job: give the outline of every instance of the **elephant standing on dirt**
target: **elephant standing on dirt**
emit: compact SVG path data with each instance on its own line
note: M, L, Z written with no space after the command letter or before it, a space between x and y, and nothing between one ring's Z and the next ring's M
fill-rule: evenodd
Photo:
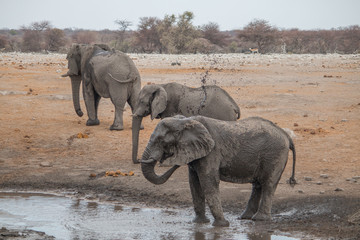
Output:
M96 125L100 123L97 115L99 102L101 97L110 98L115 107L115 118L110 130L123 130L123 110L127 101L133 111L137 103L137 99L141 88L141 81L139 73L132 60L125 54L119 51L111 50L107 45L84 45L76 44L72 46L67 55L68 65L68 72L62 76L71 78L73 101L74 107L77 114L80 118L83 114L80 107L79 98L79 92L81 80L82 80L83 94L88 115L87 126Z
M166 118L159 123L152 134L141 160L142 171L145 178L155 184L164 184L175 170L182 165L188 165L190 187L196 216L194 222L209 222L205 215L205 200L206 200L215 219L213 226L228 226L229 222L224 217L220 199L219 180L235 183L252 183L253 189L245 211L241 215L241 219L264 220L271 220L272 198L287 162L289 149L293 151L293 163L292 174L289 183L295 185L295 164L296 158L295 147L292 140L286 132L271 122L258 117L254 117L232 122L222 121L201 116L186 118L182 116L178 116L171 118ZM159 177L155 172L156 161L173 167Z
M189 116L200 115L226 121L235 121L240 118L240 108L229 94L221 88L216 86L205 86L197 88L192 88L176 83L170 83L166 84L159 84L147 85L142 88L140 92L138 104L134 113L134 123L132 131L133 149L132 157L134 164L138 162L137 157L139 136L139 132L142 118L151 115L151 119L158 118L162 119L180 114L180 115Z

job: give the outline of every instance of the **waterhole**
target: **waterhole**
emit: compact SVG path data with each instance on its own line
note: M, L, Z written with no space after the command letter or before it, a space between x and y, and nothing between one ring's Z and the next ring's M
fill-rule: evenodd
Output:
M48 236L53 236L57 239L161 239L165 240L172 239L193 239L197 240L214 239L233 239L266 240L274 239L281 240L292 240L297 238L272 234L267 232L263 233L247 233L246 226L242 225L242 221L237 220L237 216L229 214L225 216L230 222L230 227L226 228L212 227L211 224L199 224L191 223L194 216L192 208L184 209L173 209L149 208L128 206L111 203L107 203L83 200L47 194L27 193L12 193L0 193L0 226L9 229L23 230L24 229L45 232Z

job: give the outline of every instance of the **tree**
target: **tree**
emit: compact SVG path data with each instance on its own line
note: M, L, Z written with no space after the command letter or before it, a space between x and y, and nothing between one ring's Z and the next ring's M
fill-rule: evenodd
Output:
M256 19L254 20L244 27L243 31L240 33L238 37L243 39L246 41L252 42L257 45L257 49L258 48L260 53L264 53L266 52L273 47L275 47L272 45L276 42L277 32L278 32L277 28L272 26L265 20Z
M174 30L176 21L176 18L174 14L170 15L165 15L164 19L160 21L159 25L158 26L158 33L160 37L160 40L161 46L159 50L160 53L170 53L175 52L173 45L173 38L172 34Z
M97 32L93 31L84 30L80 30L76 32L72 37L74 41L75 42L81 44L91 44L95 42L96 42L97 36Z
M63 30L56 28L52 28L54 29L48 29L46 30L45 35L46 49L50 51L59 51L61 47L62 47L65 45L66 41L65 35Z
M194 15L192 12L186 11L184 13L178 16L177 26L173 29L172 34L173 40L173 44L176 50L176 53L182 53L189 52L189 50L193 42L199 35L198 31L195 28L192 23L193 17L194 19Z
M22 50L27 51L35 51L35 52L39 51L44 48L43 47L43 33L46 29L50 29L51 25L49 21L42 21L40 22L36 22L32 23L29 27L24 26L23 25L22 30L24 33L23 37Z
M124 19L117 19L119 20L115 20L115 22L119 27L117 31L117 40L115 43L115 48L125 52L127 51L129 47L128 45L130 45L124 40L126 40L129 27L132 26L132 22L128 21Z
M161 37L159 33L159 25L162 21L155 17L142 17L141 19L140 17L140 22L138 27L138 31L135 33L136 41L136 45L141 48L141 51L146 52L152 52L157 51L161 52L162 47L161 46L161 40L160 42Z
M219 29L219 25L218 24L213 22L209 22L209 23L204 25L200 27L203 37L204 38L208 40L213 44L223 47L226 43L225 41L226 37Z

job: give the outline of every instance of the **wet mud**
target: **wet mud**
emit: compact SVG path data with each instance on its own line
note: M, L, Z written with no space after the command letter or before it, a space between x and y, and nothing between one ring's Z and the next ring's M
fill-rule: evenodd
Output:
M0 225L9 230L7 236L3 228L3 239L12 239L12 237L30 237L36 233L43 236L37 236L43 239L125 239L192 239L196 240L211 239L231 239L266 240L270 239L285 240L292 240L301 239L301 233L296 233L297 237L291 237L294 233L262 232L250 230L247 225L237 219L236 215L226 214L226 216L232 223L230 227L226 228L213 227L209 224L192 224L193 209L157 208L152 208L137 206L128 206L120 204L84 200L47 194L2 192L0 196ZM33 232L25 232L30 230Z

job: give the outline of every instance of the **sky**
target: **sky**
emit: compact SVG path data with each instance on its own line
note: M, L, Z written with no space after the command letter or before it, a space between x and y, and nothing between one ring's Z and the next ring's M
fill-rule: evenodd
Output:
M132 23L131 29L136 30L139 23L139 17L156 17L163 19L165 15L175 14L176 17L186 11L190 11L194 13L193 25L200 26L212 22L218 23L220 30L230 30L241 29L255 19L262 19L281 29L288 29L297 28L303 30L328 29L356 25L360 25L360 0L233 0L109 0L0 0L0 29L18 29L22 26L28 26L32 23L47 20L54 27L62 29L67 28L77 28L93 30L109 29L114 30L119 28L114 20L126 20Z

